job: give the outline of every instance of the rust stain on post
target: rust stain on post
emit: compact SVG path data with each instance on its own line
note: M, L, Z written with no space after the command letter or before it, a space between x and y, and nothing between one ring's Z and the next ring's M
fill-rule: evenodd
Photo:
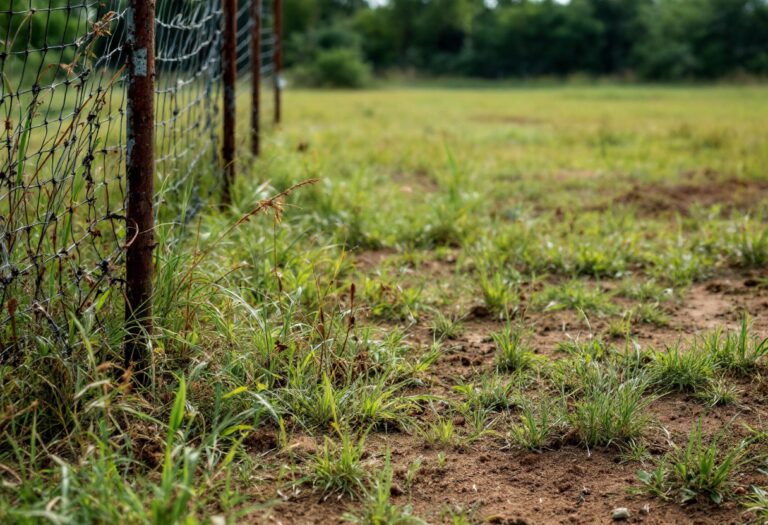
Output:
M274 0L274 37L275 41L274 54L274 121L276 124L281 122L281 87L283 65L282 18L282 9L281 0Z
M127 331L124 350L124 362L126 369L131 368L138 383L146 383L151 362L152 300L154 229L153 197L154 193L154 128L155 34L154 30L155 0L130 0L128 11L128 36L126 44L128 63L126 172L127 178L126 229L126 295L125 318Z
M225 168L222 201L223 206L231 205L231 193L235 177L235 111L236 53L236 24L237 0L224 0L224 15L223 48L222 57L224 66L223 77L224 84L223 95L224 110L223 123L223 139L222 156Z
M262 0L251 0L250 8L251 30L251 36L250 49L251 59L250 64L252 75L252 83L251 87L252 91L251 124L251 151L254 156L260 155L260 95L261 73L261 32L262 22L261 18L262 4Z

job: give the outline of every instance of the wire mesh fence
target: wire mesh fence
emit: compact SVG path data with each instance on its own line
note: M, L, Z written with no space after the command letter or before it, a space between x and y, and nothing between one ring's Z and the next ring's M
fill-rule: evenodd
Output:
M128 210L137 190L127 185L135 139L148 136L140 125L130 134L131 113L143 108L130 99L133 76L150 75L152 83L152 115L144 115L154 132L154 158L140 160L149 163L154 185L152 214L177 224L182 235L185 223L216 199L225 181L222 157L223 124L226 116L224 78L225 5L219 0L159 0L153 14L154 52L135 46L138 32L149 28L134 27L136 14L152 4L143 0L0 0L0 117L2 121L0 159L0 360L29 344L69 345L71 321L87 314L100 323L108 311L123 309L126 285L126 253L140 232L132 231ZM278 40L272 24L274 4L261 0L241 0L236 7L235 60L240 92L260 93L247 85L254 78L264 86L275 72L274 61ZM259 49L259 61L252 60L252 49Z

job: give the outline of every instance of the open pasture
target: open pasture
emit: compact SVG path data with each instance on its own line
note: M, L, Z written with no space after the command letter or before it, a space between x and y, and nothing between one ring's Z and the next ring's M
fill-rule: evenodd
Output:
M767 520L768 398L768 90L763 87L500 86L447 88L430 85L351 92L288 90L280 133L267 133L262 158L239 157L232 209L210 203L179 238L160 222L156 260L152 394L140 395L112 372L123 336L119 322L71 321L68 354L52 348L0 367L0 522L205 523L608 523L615 518L644 523L761 523ZM315 180L276 202L269 197L302 181ZM241 116L239 139L247 138L247 121Z

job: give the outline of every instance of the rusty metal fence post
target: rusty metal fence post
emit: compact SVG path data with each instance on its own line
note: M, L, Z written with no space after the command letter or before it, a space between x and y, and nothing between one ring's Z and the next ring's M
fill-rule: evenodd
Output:
M252 92L251 95L252 100L251 115L251 151L254 156L260 155L260 106L261 68L261 30L262 22L261 18L262 4L262 0L251 0L250 7L251 30L250 51L251 85Z
M126 336L124 351L125 368L133 370L134 376L140 384L146 382L150 365L150 338L153 329L152 318L152 292L153 270L152 253L154 246L154 216L153 207L154 185L155 116L154 111L155 51L155 0L130 0L127 21L127 56L128 62L126 170L127 180L126 215L126 302L125 306Z
M283 59L282 24L282 11L281 0L274 0L274 14L273 18L274 24L274 72L273 76L274 86L274 123L277 124L281 122L281 91Z
M224 22L222 59L224 68L223 75L223 133L222 156L224 167L224 179L222 201L223 206L231 205L231 194L235 179L235 124L236 102L235 94L236 72L237 6L237 0L223 0Z

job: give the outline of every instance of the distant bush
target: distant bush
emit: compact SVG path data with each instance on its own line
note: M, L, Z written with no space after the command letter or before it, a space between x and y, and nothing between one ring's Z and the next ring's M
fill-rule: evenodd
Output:
M296 68L294 72L295 81L301 85L317 87L362 88L369 82L371 77L371 70L369 65L363 61L361 54L354 49L340 47L318 51L312 61Z

